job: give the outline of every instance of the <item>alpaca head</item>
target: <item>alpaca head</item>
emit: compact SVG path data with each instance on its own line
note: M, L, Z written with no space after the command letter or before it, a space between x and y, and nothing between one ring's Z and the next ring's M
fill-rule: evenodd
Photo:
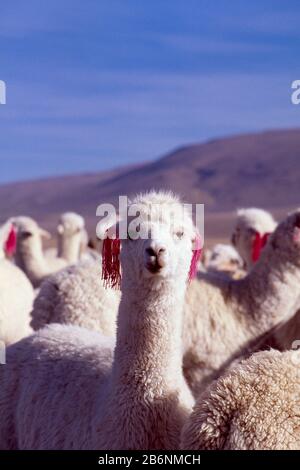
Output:
M85 222L83 217L76 213L72 212L66 212L61 215L59 221L57 229L58 235L65 238L72 238L75 234L80 234L80 238L85 229Z
M24 250L29 251L37 247L42 247L42 237L48 239L52 236L45 230L40 227L32 218L24 216L19 216L11 219L13 224L16 229L17 239L17 252Z
M199 240L191 216L176 196L168 192L152 192L137 195L131 202L128 208L127 233L126 239L122 240L121 259L123 278L134 283L144 282L149 285L158 281L179 279L184 283L191 273L191 265L194 270L195 261L200 251L200 246L194 246ZM105 252L103 258L105 264Z
M294 264L298 269L300 266L300 207L299 209L291 213L279 224L277 228L274 232L270 237L268 244L272 250L280 256L289 260L290 264Z
M218 244L214 246L211 252L209 260L207 261L206 268L211 269L221 270L227 267L232 267L232 269L242 267L242 260L238 253L231 245L222 244Z
M262 250L266 243L269 235L274 231L277 225L271 214L261 209L253 208L246 209L241 209L237 211L237 217L232 236L232 243L246 264L247 268L251 267L259 258Z

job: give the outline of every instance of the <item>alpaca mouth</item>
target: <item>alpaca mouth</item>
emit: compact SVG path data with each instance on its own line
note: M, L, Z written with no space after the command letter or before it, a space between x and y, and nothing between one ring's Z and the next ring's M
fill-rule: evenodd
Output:
M156 274L160 272L162 272L161 271L163 267L156 261L157 262L152 263L148 262L146 265L146 269L152 274Z

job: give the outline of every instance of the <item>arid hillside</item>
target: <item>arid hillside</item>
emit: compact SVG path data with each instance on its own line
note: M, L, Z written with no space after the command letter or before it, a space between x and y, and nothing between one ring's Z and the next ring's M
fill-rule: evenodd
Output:
M53 178L9 184L0 187L0 216L1 220L15 214L26 214L31 215L51 228L55 223L58 214L66 210L76 210L86 217L91 230L95 223L95 213L97 205L102 202L116 202L118 195L123 194L130 195L138 191L153 188L168 188L180 193L187 201L204 203L206 211L206 236L215 240L222 239L227 235L231 223L232 211L239 207L252 205L272 209L279 217L290 208L300 205L299 189L300 181L300 129L271 131L213 140L202 144L187 145L172 152L155 161L137 166L122 168L107 172Z

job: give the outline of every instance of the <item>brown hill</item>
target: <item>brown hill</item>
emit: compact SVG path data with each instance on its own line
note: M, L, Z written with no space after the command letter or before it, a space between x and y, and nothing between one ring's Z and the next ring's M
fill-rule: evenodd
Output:
M46 179L36 181L8 184L0 187L0 218L4 219L15 214L29 214L41 221L47 221L48 226L52 225L60 212L67 210L75 210L86 216L90 223L94 223L96 206L102 202L115 202L119 194L130 195L138 191L153 188L168 188L180 193L187 201L205 203L207 212L229 212L239 206L247 206L252 205L269 208L286 208L300 205L299 189L300 181L300 129L271 131L254 134L240 135L182 147L155 161L137 166L123 168L108 172Z

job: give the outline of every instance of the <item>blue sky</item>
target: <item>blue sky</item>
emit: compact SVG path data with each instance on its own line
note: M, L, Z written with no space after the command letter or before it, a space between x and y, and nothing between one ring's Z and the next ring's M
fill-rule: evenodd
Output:
M240 0L162 0L46 0L2 0L0 18L0 78L7 84L7 104L0 107L0 182L78 172L89 172L156 158L180 145L235 133L277 128L300 126L300 106L291 106L291 81L300 78L300 1L254 0L247 2Z

